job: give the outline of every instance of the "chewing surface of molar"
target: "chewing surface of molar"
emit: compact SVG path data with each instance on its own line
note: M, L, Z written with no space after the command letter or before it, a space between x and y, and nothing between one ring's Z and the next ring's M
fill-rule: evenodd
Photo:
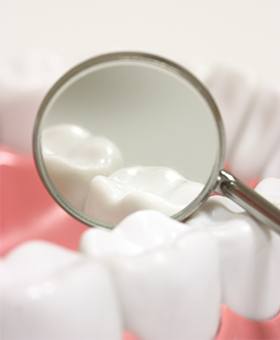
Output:
M81 210L88 193L88 187L92 178L98 175L109 175L114 171L121 167L123 162L121 153L117 147L108 139L104 137L93 136L89 131L75 125L63 124L44 128L42 135L42 148L45 165L49 176L55 187L62 197L67 201L75 208Z
M218 105L225 124L227 147L227 160L235 174L239 176L244 180L249 180L255 178L263 178L269 176L280 176L279 156L280 144L280 136L279 132L280 120L280 93L279 89L261 85L250 75L233 70L228 67L220 67L212 69L209 75L205 77L205 81Z
M118 293L122 302L125 326L139 336L141 340L198 339L213 339L218 327L220 315L220 289L218 247L214 237L205 231L201 232L169 218L159 212L149 211L141 211L128 216L111 232L96 229L88 230L83 236L81 242L81 251L104 262L111 269Z
M276 315L280 309L280 296L279 291L280 271L279 267L280 255L280 240L279 236L267 227L257 222L244 211L226 198L224 197L211 197L200 212L186 223L190 226L195 226L201 230L206 230L212 233L218 242L220 250L221 276L222 292L222 302L231 308L240 315L255 320L262 320L269 319ZM270 181L265 180L259 184L259 192L263 194L267 193L272 190ZM274 196L270 193L265 196L273 201L272 197L276 197L280 203L279 194ZM274 193L278 192L274 182L273 184L275 189Z
M93 261L89 261L82 255L45 242L34 241L20 246L0 261L0 293L1 319L0 332L3 340L76 340L80 339L87 340L97 339L102 340L122 340L122 322L117 300L110 276L104 266Z
M177 213L184 208L197 197L203 188L203 184L187 180L173 169L162 167L150 167L136 166L138 167L124 168L117 171L108 177L102 176L97 176L91 180L88 196L85 203L84 212L93 219L111 224L115 224L131 213L139 210L152 209L160 211L170 216Z
M65 68L61 59L57 56L46 53L40 53L30 52L28 54L6 59L1 56L0 71L0 144L6 144L20 151L31 153L32 145L32 132L34 120L40 103L48 89L52 84L61 74Z

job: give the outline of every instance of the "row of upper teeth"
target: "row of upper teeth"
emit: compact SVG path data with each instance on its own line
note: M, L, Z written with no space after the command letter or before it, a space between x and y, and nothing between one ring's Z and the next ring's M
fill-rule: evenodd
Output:
M207 67L201 74L201 78L209 88L218 104L225 123L227 140L227 158L233 168L234 172L244 180L255 177L263 178L271 176L280 177L280 150L278 146L280 142L279 126L280 122L280 92L277 88L264 85L260 86L263 82L258 81L250 75L233 70L228 67ZM0 70L0 142L25 151L31 149L31 135L35 113L42 98L48 88L65 69L65 65L55 56L43 54L22 56L2 62ZM258 157L255 157L255 150L258 150ZM198 67L194 67L195 71L199 71ZM14 123L20 120L20 124Z
M42 143L44 159L48 174L54 186L61 196L77 209L85 212L87 216L104 223L114 225L133 212L145 209L151 209L158 210L168 215L176 214L195 198L202 189L202 185L185 179L174 170L162 167L145 167L137 166L129 168L121 168L124 162L120 151L110 140L104 137L96 137L89 132L77 126L64 124L45 128L42 135Z
M129 216L112 232L96 229L87 230L81 240L81 254L71 252L57 246L41 242L28 243L11 252L0 264L0 281L1 331L4 339L15 340L75 340L79 339L120 340L124 328L133 331L142 340L158 340L213 339L219 326L221 304L226 304L240 314L248 318L257 320L271 318L279 312L280 304L279 284L280 278L280 236L258 224L237 206L224 197L211 197L200 212L185 224L179 223L157 212L141 211ZM266 179L258 185L257 190L280 208L280 179Z
M280 118L280 94L278 89L264 85L260 86L260 82L248 75L238 72L227 67L207 68L201 74L201 78L206 84L214 96L220 109L225 124L227 141L227 158L236 174L244 180L254 177L264 178L269 176L280 177L280 136L279 132ZM24 151L31 150L31 134L35 115L42 97L48 88L65 69L65 65L56 56L36 53L36 55L21 56L8 61L2 60L0 70L0 142ZM258 150L258 157L255 157L255 150ZM194 65L197 73L199 65ZM14 124L19 120L21 124Z

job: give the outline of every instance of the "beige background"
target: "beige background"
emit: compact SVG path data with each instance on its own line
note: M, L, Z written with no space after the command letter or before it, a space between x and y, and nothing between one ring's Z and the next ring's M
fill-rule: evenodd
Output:
M158 53L185 63L194 63L202 67L207 64L222 62L231 64L242 69L250 70L269 80L278 82L280 75L279 63L280 59L280 0L237 0L233 1L219 0L187 0L183 1L175 0L170 1L160 0L81 0L77 1L65 0L2 0L0 4L0 30L1 54L19 54L30 49L44 49L63 56L71 63L95 54L107 51L125 49L142 50Z

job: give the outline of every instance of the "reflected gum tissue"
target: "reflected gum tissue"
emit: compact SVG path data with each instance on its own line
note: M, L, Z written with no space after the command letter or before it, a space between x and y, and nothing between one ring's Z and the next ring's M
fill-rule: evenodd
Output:
M105 235L100 230L88 230L83 235L80 247L82 251L92 262L92 278L84 278L83 288L92 281L98 286L97 280L105 280L108 273L118 273L114 278L118 293L116 298L115 288L108 288L115 300L115 309L119 308L118 299L122 298L122 308L120 314L111 315L111 323L114 335L105 339L114 339L122 333L122 323L141 339L165 339L163 335L173 331L172 322L164 324L160 319L166 313L157 313L159 319L154 317L153 307L170 312L177 330L186 338L212 338L217 331L216 339L274 339L279 337L280 321L277 315L280 305L278 297L279 269L276 265L279 261L279 244L278 236L272 233L268 235L232 203L223 198L213 197L204 209L193 219L184 225L160 215L154 216L149 212L137 213L126 220L113 232ZM50 262L49 271L55 271L52 267L58 266L67 267L67 261L76 261L76 257L85 256L74 253L68 258L59 254L68 253L61 245L76 248L84 228L58 208L48 196L38 178L31 159L2 147L1 152L1 175L5 183L3 196L10 199L4 201L4 235L0 253L5 253L23 240L43 239L60 244L53 262L50 255L44 257ZM53 282L59 293L59 285L63 285L56 273L28 273L27 260L28 253L32 254L32 244L26 244L26 252L17 257L22 261L16 260L16 251L20 252L20 248L2 260L2 264L10 258L14 258L14 268L18 267L17 274L10 274L10 286L19 276L21 271L25 272L26 286L35 291L46 311L51 307L46 302L51 300L54 293L51 288ZM197 282L193 287L191 277L185 276L181 264L176 270L176 263L185 263L193 258L196 264L193 269L190 261L187 266L191 274L212 277L211 291L204 299L202 308L196 299L196 304L191 302L188 290L194 294L200 290L200 295L204 290L204 286L197 287ZM257 189L275 204L280 204L278 187L280 180L268 179L259 184ZM138 301L130 288L137 283L141 291L143 303L151 307L143 310L147 317L139 319L144 323L138 323L142 301ZM177 280L174 281L176 292L172 292L172 282L167 281L170 271L174 271L172 278L180 274L182 285L178 294ZM58 316L67 321L71 317L68 306L62 304L62 308L56 310ZM82 290L77 288L72 292L85 308L89 308L86 294L83 301ZM6 294L5 304L22 301L21 290L15 295ZM179 312L175 309L179 302L173 298L180 295L185 316L180 325ZM40 245L39 249L44 254L51 254L53 245ZM231 265L227 270L216 258L222 251L224 262L230 261ZM152 289L152 282L156 282L160 278L165 284L159 292L157 286ZM259 273L251 273L255 262L255 267L266 268L265 281L262 269ZM214 276L222 275L222 282L233 282L225 288ZM191 329L193 312L200 324ZM254 280L258 295L252 293L254 275L260 275L258 280ZM211 257L211 267L206 274L207 265L202 263ZM47 289L48 298L40 300L40 293ZM236 275L244 275L239 280L230 275L234 267ZM43 312L41 321L43 325L49 321ZM165 299L161 299L157 302L157 294L164 294ZM31 308L25 315L33 320ZM205 301L211 296L211 301L205 309ZM200 334L194 333L202 328L201 324L206 325ZM75 270L83 270L80 262ZM45 284L38 290L38 281ZM223 269L219 275L215 266ZM58 339L63 339L63 330L59 329L61 335ZM153 322L149 327L150 312ZM91 329L90 334L95 334L96 329ZM235 244L240 246L238 255ZM256 287L256 281L264 287ZM150 297L145 303L145 294ZM203 252L199 250L199 245L203 246ZM127 338L131 338L133 334L126 334ZM208 255L201 257L205 250ZM1 285L5 285L5 281L1 280ZM117 320L121 314L122 321ZM19 339L13 336L10 340ZM69 268L69 276L73 269ZM180 334L175 334L178 340Z

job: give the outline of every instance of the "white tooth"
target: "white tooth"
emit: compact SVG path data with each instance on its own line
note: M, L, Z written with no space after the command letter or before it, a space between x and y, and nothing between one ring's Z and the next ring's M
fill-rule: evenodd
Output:
M31 140L33 125L36 113L40 103L44 95L49 87L61 73L64 68L62 61L56 56L49 54L44 51L44 53L30 53L26 55L22 55L12 58L2 60L0 68L0 143L5 144L25 152L30 152L32 144Z
M266 166L274 153L279 148L280 140L279 128L280 124L280 92L275 91L270 89L260 88L255 97L255 101L247 115L246 123L239 137L238 143L236 143L234 151L231 156L230 160L232 163L232 170L244 179L250 179L256 177L262 177ZM257 158L256 155L256 149L257 151Z
M119 150L111 141L104 137L96 137L92 135L86 130L74 125L63 124L46 128L43 132L42 139L42 143L44 158L49 176L61 195L74 207L78 209L82 209L87 193L90 181L94 176L101 175L108 175L117 169L122 165L122 156Z
M253 78L247 75L224 66L220 66L213 69L209 75L205 80L206 84L216 100L223 118L225 126L227 143L227 156L229 161L232 161L231 156L231 152L238 140L239 133L243 128L243 122L245 118L252 99L255 86Z
M110 233L102 234L102 244L98 246L100 232L96 230L87 231L83 237L81 245L82 251L98 258L104 257L114 274L114 279L121 299L127 328L133 330L142 340L199 339L212 339L215 335L219 322L220 294L218 261L218 249L214 238L209 233L191 231L188 227L157 212L149 211L141 211L128 217ZM131 247L121 247L127 242ZM102 248L106 250L102 255Z
M272 177L276 177L280 178L280 146L277 146L276 151L275 149L269 160L267 165L265 167L262 178Z
M189 181L180 175L174 170L163 167L139 167L124 168L119 170L108 177L100 176L95 177L91 182L88 196L85 205L84 212L93 219L111 224L115 224L121 221L125 217L135 211L149 209L158 210L168 215L174 215L188 205L193 199L197 197L203 187L200 183Z
M0 301L2 313L2 324L0 328L3 339L16 340L51 340L74 340L81 339L120 340L122 331L119 310L109 274L102 265L87 260L82 256L56 246L42 242L32 242L22 246L6 257L0 265L0 293Z
M268 200L275 205L280 209L280 179L278 178L267 178L263 180L256 186L255 190L262 195Z
M241 315L251 319L267 319L273 317L280 310L280 297L279 290L280 272L279 268L280 254L280 239L274 232L262 227L244 212L233 205L227 198L221 197L212 197L206 204L202 211L195 216L187 224L194 225L198 228L204 230L209 230L217 238L220 249L221 273L223 297L223 303L227 305Z
M165 215L157 211L148 210L144 212L143 211L135 212L132 217L127 217L118 227L114 228L113 232L102 229L88 229L82 236L80 245L82 250L86 250L87 254L90 254L96 257L99 256L110 256L114 253L120 256L125 255L137 255L142 253L157 246L172 242L181 234L190 229L189 227L181 223L167 219Z

